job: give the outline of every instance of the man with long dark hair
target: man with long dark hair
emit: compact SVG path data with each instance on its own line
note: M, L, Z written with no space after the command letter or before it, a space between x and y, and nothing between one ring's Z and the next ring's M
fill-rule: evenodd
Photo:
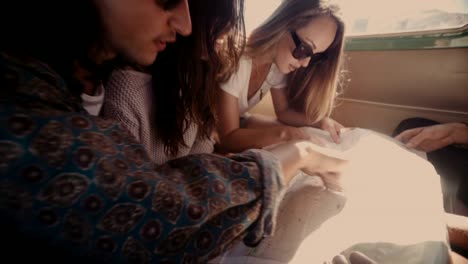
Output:
M49 0L37 1L3 1L0 10L0 92L0 215L5 259L12 257L19 263L30 255L37 261L65 263L91 261L121 263L205 262L227 249L233 243L242 239L251 246L272 233L278 202L284 192L284 187L298 170L336 176L343 162L319 153L309 141L278 145L268 150L253 150L227 158L213 155L201 155L189 156L159 165L150 162L143 147L118 123L89 115L83 108L80 97L82 93L92 94L106 78L113 60L119 57L127 61L149 66L170 41L175 41L176 34L187 35L191 33L191 23L187 0L71 0L67 1Z

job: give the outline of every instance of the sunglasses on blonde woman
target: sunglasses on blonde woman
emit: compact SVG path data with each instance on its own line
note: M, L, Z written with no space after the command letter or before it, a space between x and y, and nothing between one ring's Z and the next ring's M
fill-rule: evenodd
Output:
M291 31L290 33L293 41L295 45L296 46L292 52L292 56L296 59L301 60L310 57L314 60L321 59L325 57L325 53L319 53L315 54L310 46L302 41L299 37L295 31Z

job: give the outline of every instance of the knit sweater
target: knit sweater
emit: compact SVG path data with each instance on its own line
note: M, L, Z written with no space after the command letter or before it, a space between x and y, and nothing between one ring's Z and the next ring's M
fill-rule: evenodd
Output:
M156 137L152 131L154 130L154 119L151 112L151 100L152 96L151 79L151 75L145 73L129 70L115 70L106 85L106 94L101 115L121 122L130 132L137 140L143 144L151 159L158 163L162 163L168 160L188 155L188 154L209 153L213 152L214 140L201 140L198 131L198 127L195 123L191 122L184 136L185 146L181 144L177 155L173 156L165 154L163 142Z

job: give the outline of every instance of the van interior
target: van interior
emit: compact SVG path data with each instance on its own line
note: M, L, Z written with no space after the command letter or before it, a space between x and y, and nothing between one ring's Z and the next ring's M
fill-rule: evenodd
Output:
M468 1L445 0L437 1L363 1L343 3L343 12L347 22L345 50L345 66L341 88L332 117L346 127L366 129L390 137L399 123L403 120L416 117L430 119L441 123L460 122L468 122ZM466 257L468 237L463 238L464 249L446 240L446 233L442 233L440 244L435 241L420 243L410 238L416 234L396 224L397 220L389 216L393 223L382 224L381 228L400 234L396 237L410 236L408 240L401 239L400 247L384 253L386 238L366 241L365 252L373 256L381 254L395 257L381 258L380 263L446 263L446 250L453 250ZM440 203L439 210L459 216L459 224L468 228L466 209L460 209L456 194L459 183L457 179L448 179L438 174L435 181L439 185L433 193L433 203ZM278 5L280 1L265 1L249 0L246 7L247 32L258 23ZM313 263L304 261L311 260L311 247L320 243L310 242L309 246L303 245L291 258L289 263ZM259 114L275 116L271 98L267 97L251 112ZM414 198L430 183L424 180L418 182L408 181L400 184L414 184ZM420 207L409 210L408 214L418 214L418 210L427 206L430 200L422 200ZM411 203L408 196L406 201L394 202L394 207L403 207ZM378 221L386 217L376 216L369 212L365 217ZM383 149L375 148L373 155L386 155ZM421 221L437 218L437 215L426 215ZM399 196L398 190L394 190L393 195ZM406 251L402 247L413 248ZM348 233L342 233L341 239ZM386 242L396 243L391 239ZM466 263L464 259L458 263ZM406 258L401 256L407 254Z

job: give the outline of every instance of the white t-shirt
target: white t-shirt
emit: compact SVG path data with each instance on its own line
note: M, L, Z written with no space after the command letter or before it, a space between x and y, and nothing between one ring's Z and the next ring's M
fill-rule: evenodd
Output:
M81 98L83 102L83 106L86 111L91 115L96 116L98 116L101 110L104 100L104 88L102 84L97 87L97 88L94 95L90 95L83 93L81 94Z
M248 57L244 56L240 58L238 70L231 76L229 80L221 85L221 89L229 94L238 98L239 106L239 114L241 117L245 115L247 111L257 104L261 100L260 93L264 97L269 92L270 88L280 89L286 87L286 75L280 72L275 63L273 63L267 76L260 89L248 100L248 90L252 69L252 59Z

